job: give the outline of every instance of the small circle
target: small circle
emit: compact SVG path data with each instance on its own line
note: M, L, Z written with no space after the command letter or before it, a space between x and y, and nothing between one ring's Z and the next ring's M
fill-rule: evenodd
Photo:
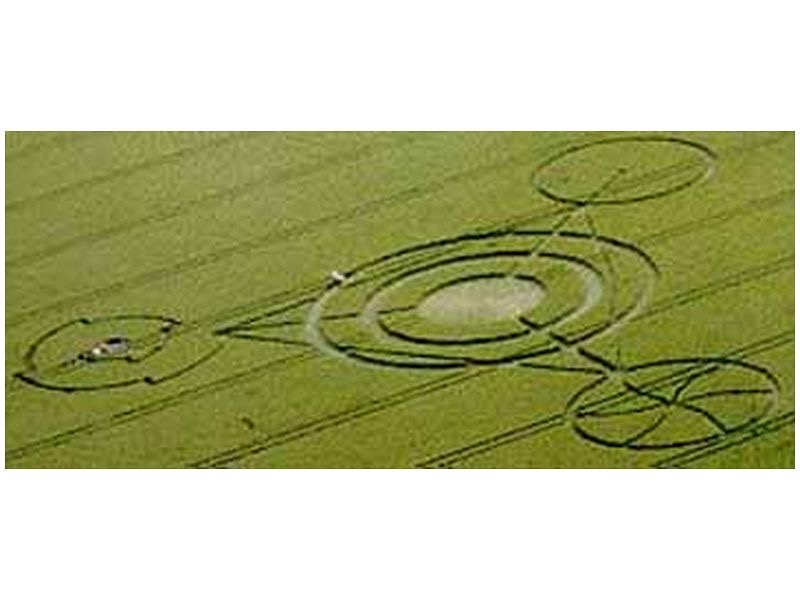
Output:
M541 286L530 279L499 275L484 275L444 286L427 296L415 310L424 320L446 324L473 323L492 323L515 319L536 307L544 295L544 291Z
M178 319L157 315L116 315L77 319L67 322L44 333L30 345L25 357L25 369L15 374L17 378L35 387L66 392L81 392L125 387L140 383L157 384L187 372L214 355L219 348L216 342L183 326Z
M580 206L626 204L667 196L699 183L712 174L717 158L710 148L696 142L675 137L635 136L600 140L568 148L548 159L535 170L532 180L535 190L554 201Z

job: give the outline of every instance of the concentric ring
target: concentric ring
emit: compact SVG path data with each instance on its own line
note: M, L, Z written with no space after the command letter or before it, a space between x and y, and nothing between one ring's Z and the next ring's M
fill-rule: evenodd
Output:
M656 267L646 254L633 245L611 238L582 232L537 230L468 235L420 245L378 258L350 272L345 283L328 289L310 309L306 330L308 341L331 355L379 365L406 368L457 368L469 365L497 365L557 352L567 345L583 342L614 329L634 315L647 302L655 281ZM439 297L440 305L452 300L454 318L431 319L424 309L432 297ZM491 311L491 318L459 318L463 315L474 315L476 310ZM524 298L525 286L535 298Z

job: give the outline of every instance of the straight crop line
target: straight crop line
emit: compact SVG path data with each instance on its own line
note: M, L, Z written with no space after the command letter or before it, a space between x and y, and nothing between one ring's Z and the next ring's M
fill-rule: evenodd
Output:
M208 206L214 206L223 201L233 201L264 186L280 185L359 160L379 152L393 149L414 142L418 138L410 137L390 144L384 143L376 143L350 151L335 154L313 165L304 165L291 167L240 183L223 190L206 194L183 204L149 214L143 217L85 234L79 235L36 251L29 252L6 260L6 268L17 268L29 265L64 252L103 240L108 240L144 227L152 226L174 219L184 218L193 211Z
M235 132L206 141L185 146L178 149L149 158L133 164L111 169L87 178L76 181L41 193L37 195L6 203L6 210L7 214L38 206L43 203L55 200L77 190L82 190L164 164L172 162L178 162L188 157L205 151L214 149L258 135L260 132Z
M652 466L659 468L679 468L696 461L740 445L747 443L771 433L775 433L789 426L793 426L795 422L795 411L791 410L750 428L719 441L714 441L700 447L688 450L656 462Z
M685 304L691 303L706 297L771 275L794 267L794 255L790 254L769 262L746 269L712 281L707 284L672 296L656 303L639 315L633 318L633 321L642 320Z
M319 229L340 221L346 221L400 202L412 199L417 195L400 195L393 197L370 201L353 208L291 227L254 239L208 253L198 255L162 268L151 270L84 293L76 294L46 305L18 313L7 320L7 327L14 327L23 323L31 318L40 316L50 311L72 307L83 302L136 288L156 281L174 277L184 272L194 270L252 252L270 245L301 238Z
M416 464L416 468L429 468L434 467L438 468L449 467L467 459L490 452L495 449L549 430L562 426L565 422L564 416L560 414L553 414L543 419L510 429L469 444L447 451L422 461Z
M101 135L106 132L81 131L79 132L56 132L51 136L33 143L28 144L19 148L14 151L5 153L6 165L11 162L15 162L23 158L34 155L41 151L48 149L52 149L68 145L80 139L93 135Z
M458 385L496 371L492 369L481 369L452 373L421 384L417 384L355 406L260 438L250 443L234 447L193 462L186 466L197 468L218 468L243 459L254 456L272 448L294 442L309 436L319 434L323 432L410 402L414 399Z
M718 225L754 211L770 208L783 202L794 201L794 188L788 188L758 198L750 202L743 203L728 210L710 214L706 217L663 229L638 239L638 242L643 244L652 243L658 243L673 236L677 233L686 233L713 225Z
M31 454L70 443L75 440L102 432L201 397L224 390L232 386L261 377L267 372L280 368L287 368L318 357L318 353L310 350L289 355L233 374L229 376L188 388L181 391L116 412L106 417L88 422L80 426L59 432L22 445L7 451L5 457L7 462L19 460Z

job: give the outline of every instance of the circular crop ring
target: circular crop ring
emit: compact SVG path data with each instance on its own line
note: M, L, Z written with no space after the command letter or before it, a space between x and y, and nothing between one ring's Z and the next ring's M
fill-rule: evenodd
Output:
M24 359L25 369L15 374L18 379L36 387L67 392L93 391L124 387L140 383L157 384L181 375L207 360L221 348L217 342L199 343L195 336L186 336L184 327L178 319L156 315L117 315L89 318L80 318L62 324L43 334L30 345ZM114 352L97 352L96 349L108 346L108 340L124 340L125 344L118 344Z
M329 354L385 366L440 369L479 365L499 365L557 352L567 345L583 342L614 329L636 314L647 301L655 281L656 269L649 257L633 245L612 238L580 232L558 231L518 231L499 233L476 234L423 244L378 258L352 271L343 284L330 287L311 308L305 332L310 342Z
M580 438L608 447L635 450L656 450L689 446L713 441L751 426L765 418L776 406L779 393L779 382L767 369L743 361L725 358L687 358L658 361L629 368L615 376L596 381L578 392L570 401L566 409L567 420Z
M576 206L628 204L666 196L700 183L712 174L716 163L716 156L711 149L699 143L675 137L630 136L594 141L570 147L550 157L533 172L532 181L534 189L551 200Z

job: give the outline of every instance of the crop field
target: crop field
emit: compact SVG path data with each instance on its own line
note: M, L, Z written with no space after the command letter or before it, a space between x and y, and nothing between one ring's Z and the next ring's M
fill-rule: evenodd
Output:
M794 134L790 132L153 132L6 132L5 323L5 463L7 468L794 468Z

